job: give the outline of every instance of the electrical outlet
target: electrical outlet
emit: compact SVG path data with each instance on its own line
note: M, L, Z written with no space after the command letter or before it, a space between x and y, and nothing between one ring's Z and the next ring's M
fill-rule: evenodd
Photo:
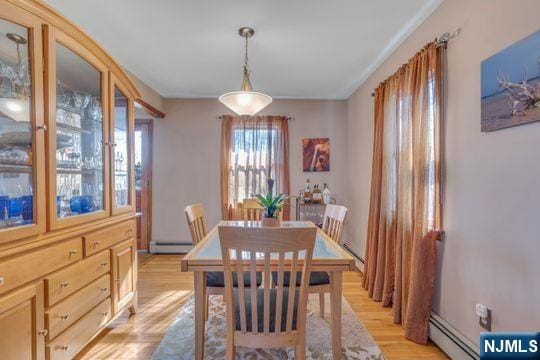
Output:
M476 314L478 315L479 319L479 325L483 328L488 331L491 331L491 310L486 306L482 304L476 304Z

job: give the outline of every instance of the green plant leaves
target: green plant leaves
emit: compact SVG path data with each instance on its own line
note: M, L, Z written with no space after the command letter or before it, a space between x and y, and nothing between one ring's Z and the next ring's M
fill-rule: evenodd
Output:
M273 196L269 193L265 196L261 194L255 194L255 198L258 204L264 208L264 216L268 218L275 217L277 212L283 209L284 205L283 201L287 199L288 195L284 194L280 194L275 196Z

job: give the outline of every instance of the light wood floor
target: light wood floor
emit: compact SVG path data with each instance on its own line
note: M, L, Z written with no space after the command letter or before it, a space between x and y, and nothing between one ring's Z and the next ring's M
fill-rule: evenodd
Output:
M101 359L105 360L126 359L149 359L174 319L178 309L192 294L193 286L193 274L180 272L180 263L181 255L139 255L139 306L137 315L130 318L125 314L120 317L81 352L78 359ZM346 272L344 276L343 293L353 309L369 331L388 359L449 359L434 343L426 346L419 345L405 339L403 329L398 325L393 324L390 309L386 308L368 298L366 292L361 286L362 273L358 272Z

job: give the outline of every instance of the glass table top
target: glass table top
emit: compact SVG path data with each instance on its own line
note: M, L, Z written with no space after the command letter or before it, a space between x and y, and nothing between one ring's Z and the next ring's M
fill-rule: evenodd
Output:
M313 254L313 259L323 258L326 259L343 259L345 254L339 247L331 242L332 240L328 239L321 230L317 231ZM208 239L199 247L194 249L193 258L199 260L221 258L222 254L219 239L219 235L216 226L208 235ZM260 222L240 221L223 221L218 225L231 226L256 227L260 227ZM312 222L304 221L295 221L287 222L283 221L281 227L316 227ZM302 251L299 254L299 258L303 257ZM249 254L246 254L242 257L249 258Z

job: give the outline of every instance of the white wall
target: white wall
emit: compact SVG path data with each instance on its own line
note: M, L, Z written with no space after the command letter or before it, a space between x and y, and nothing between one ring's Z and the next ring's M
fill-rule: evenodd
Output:
M166 114L165 118L154 121L153 176L153 228L152 240L159 242L191 242L183 211L184 207L191 203L200 202L204 203L209 227L213 226L221 219L220 206L220 146L221 124L217 117L222 114L229 113L217 99L166 99L163 103L163 110ZM259 114L283 115L295 118L289 124L291 194L296 194L305 183L306 178L310 178L312 184L328 183L338 201L343 202L346 198L346 138L347 106L346 101L326 100L283 100L277 99ZM331 171L326 173L302 173L301 139L309 137L330 137Z
M348 171L351 215L350 240L356 250L364 254L368 218L373 126L373 101L370 94L380 81L384 80L426 43L445 32L461 28L462 34L448 45L448 63L447 104L445 135L446 180L444 196L443 222L447 237L439 246L439 257L434 308L436 312L472 341L478 345L480 328L474 310L475 303L480 302L492 309L494 331L538 331L540 323L540 262L538 258L540 251L540 122L489 133L480 133L480 62L507 46L540 29L540 0L446 0L376 71L348 100Z

